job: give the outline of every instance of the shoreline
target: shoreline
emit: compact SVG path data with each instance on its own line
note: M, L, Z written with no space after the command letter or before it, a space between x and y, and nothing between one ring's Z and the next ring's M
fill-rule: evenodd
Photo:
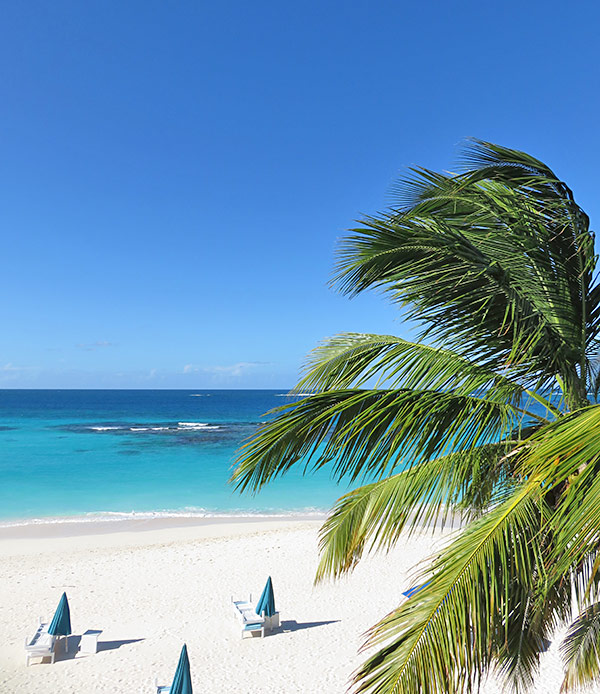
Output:
M297 529L319 529L327 515L299 515L279 515L256 517L243 516L233 517L171 517L135 519L131 518L109 521L59 522L43 524L31 524L0 527L0 557L48 554L128 547L145 547L228 538L232 539L274 531L283 531Z
M302 529L318 530L327 518L330 512L311 510L307 512L253 513L212 515L169 512L126 514L125 518L88 517L76 516L71 518L31 519L9 525L0 525L0 556L27 555L130 546L143 547L181 542L201 541L219 538L237 538L272 531ZM422 534L451 533L460 529L463 520L455 512L443 524L439 521L420 525L418 532Z
M120 521L75 523L16 526L0 529L0 560L33 557L44 557L44 561L67 555L76 556L128 549L132 551L145 549L150 550L182 545L191 546L195 544L224 541L244 544L259 536L268 537L297 532L309 532L315 535L315 558L318 554L317 549L319 532L327 515L323 513L322 517L308 516L276 516L256 518L241 517L235 518L174 518L130 519ZM416 534L430 543L434 537L448 536L460 529L460 523L422 526Z
M97 534L107 532L121 532L137 526L142 530L165 527L173 527L197 525L209 525L225 523L284 521L324 520L328 514L327 510L311 510L286 511L226 512L203 513L169 512L93 512L71 516L55 516L12 519L0 519L0 539L15 536L36 536L43 537L63 535Z

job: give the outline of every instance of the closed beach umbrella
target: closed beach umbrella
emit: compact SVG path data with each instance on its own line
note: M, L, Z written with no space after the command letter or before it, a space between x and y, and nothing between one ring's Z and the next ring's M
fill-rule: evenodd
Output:
M48 633L57 636L64 636L66 637L72 633L71 628L70 611L66 593L63 593L53 618L48 628ZM68 639L65 640L65 650L68 651Z
M264 615L271 618L275 613L275 600L271 577L269 576L264 589L258 601L256 608L256 613L259 615Z
M48 633L52 635L63 636L67 636L72 633L71 628L70 611L66 593L63 593L55 613L48 629Z
M170 694L192 694L192 689L189 660L185 643L181 651L180 657L172 684L170 690Z

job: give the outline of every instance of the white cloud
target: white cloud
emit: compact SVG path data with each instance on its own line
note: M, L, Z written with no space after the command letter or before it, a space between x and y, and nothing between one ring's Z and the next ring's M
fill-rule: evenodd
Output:
M16 366L11 363L7 363L2 367L0 367L0 371L7 372L12 372L10 373L18 372L34 370L36 367Z
M39 374L39 367L29 366L19 366L9 362L0 367L0 382L4 388L4 386L11 386L35 383L36 380Z
M260 366L268 365L268 362L239 362L229 365L220 365L200 367L192 364L188 364L184 366L183 371L184 374L200 373L229 376L237 377L248 371Z

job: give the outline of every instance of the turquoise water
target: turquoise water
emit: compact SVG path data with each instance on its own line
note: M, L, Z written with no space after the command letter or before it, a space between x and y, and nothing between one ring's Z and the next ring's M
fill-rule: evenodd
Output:
M267 411L289 401L283 391L98 391L2 390L0 396L0 523L37 519L118 517L122 514L233 514L322 511L328 509L346 489L333 483L326 469L303 477L299 467L255 496L235 492L227 483L237 448L252 433Z

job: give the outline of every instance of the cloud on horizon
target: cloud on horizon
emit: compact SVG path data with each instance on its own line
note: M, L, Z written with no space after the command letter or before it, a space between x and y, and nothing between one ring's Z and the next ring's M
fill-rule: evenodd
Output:
M36 369L36 367L28 366L16 366L9 362L2 367L0 367L0 371L5 372L15 373L16 372L31 371Z
M270 362L238 362L231 365L220 365L200 367L192 364L188 364L184 366L183 371L184 374L199 374L199 373L237 377L248 371L257 367L270 365Z
M286 391L295 382L296 374L292 369L276 366L271 362L241 362L207 366L188 364L183 368L173 370L151 366L145 369L91 369L72 367L62 364L52 367L30 366L21 366L12 362L0 363L0 388L47 388L51 389L72 388L166 388L179 389L202 388L280 388Z
M24 380L27 381L36 378L40 370L39 367L31 366L20 366L16 365L11 362L7 362L4 366L0 366L0 384L4 386L8 385L13 386L20 383Z

